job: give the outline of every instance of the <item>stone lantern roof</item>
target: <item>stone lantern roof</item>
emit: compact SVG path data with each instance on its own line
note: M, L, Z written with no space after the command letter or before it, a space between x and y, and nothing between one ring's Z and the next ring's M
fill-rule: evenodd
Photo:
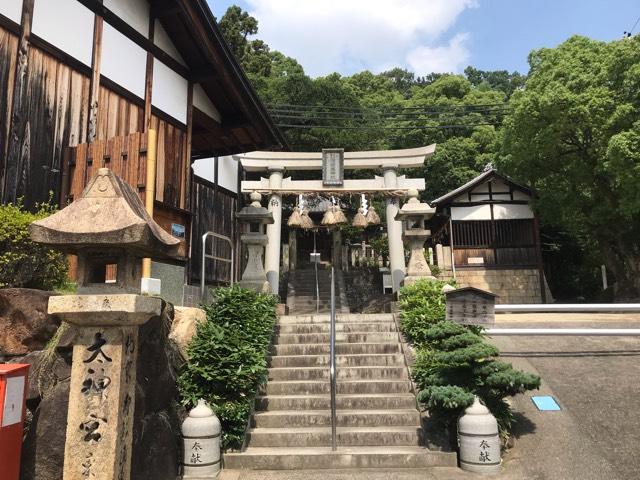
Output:
M425 202L420 202L418 199L419 192L414 189L409 189L407 192L409 199L402 207L395 216L395 220L401 221L412 218L421 217L425 219L431 219L437 210Z
M273 214L266 208L261 205L261 194L257 192L252 192L249 199L253 202L248 206L243 207L240 211L236 213L236 217L240 223L249 224L273 224L274 222Z
M46 218L32 223L30 227L30 235L33 241L44 244L67 253L76 254L87 249L116 249L125 250L128 254L139 257L169 258L177 256L180 241L161 228L147 213L138 195L129 185L107 168L100 168L77 200L60 211Z

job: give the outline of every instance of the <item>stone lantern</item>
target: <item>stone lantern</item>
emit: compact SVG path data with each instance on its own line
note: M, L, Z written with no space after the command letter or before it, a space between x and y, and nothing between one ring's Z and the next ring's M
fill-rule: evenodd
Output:
M179 241L164 231L149 217L139 197L132 188L108 169L101 167L75 202L49 217L32 223L29 234L34 241L78 256L78 295L52 296L49 301L48 312L73 325L76 331L73 350L63 476L65 480L126 480L130 478L138 344L138 327L162 312L162 299L140 295L142 257L164 258L177 256ZM115 269L115 282L107 282L107 272Z
M261 202L262 194L253 191L250 195L251 204L243 208L236 215L238 222L243 225L243 232L241 235L241 242L247 246L248 254L248 258L245 270L239 283L241 286L265 293L270 290L263 262L263 251L268 242L267 236L265 232L265 225L274 223L273 214L267 210L267 208L261 206Z
M395 220L403 222L403 241L408 244L411 253L407 270L407 275L404 279L404 284L408 285L413 283L420 279L426 278L436 280L432 274L424 254L424 243L431 235L430 230L426 229L426 221L434 216L436 209L431 207L426 203L418 200L418 191L415 189L409 189L407 193L409 199L402 207L395 216Z

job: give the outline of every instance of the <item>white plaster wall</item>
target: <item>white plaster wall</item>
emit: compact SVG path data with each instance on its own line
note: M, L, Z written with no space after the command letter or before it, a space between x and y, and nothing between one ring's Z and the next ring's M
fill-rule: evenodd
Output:
M218 185L232 192L237 193L238 169L238 163L230 156L218 157ZM213 183L215 182L215 168L214 157L196 160L192 165L194 174Z
M513 195L514 200L523 200L527 201L531 200L531 197L528 195L518 190L514 190Z
M468 203L469 201L469 197L467 193L465 191L465 193L453 199L453 202L458 203Z
M451 207L451 216L452 220L491 220L491 214L490 205L478 205L480 206L458 207Z
M172 70L157 59L154 59L153 70L153 78L152 105L175 118L181 122L186 124L187 116L188 87L188 81L183 77Z
M148 38L150 9L149 3L145 0L104 0L103 5L147 38Z
M171 40L168 34L164 28L159 20L155 20L154 33L154 44L160 48L166 53L170 55L174 60L178 61L181 65L187 66L184 60Z
M208 115L219 123L221 124L222 118L219 112L207 95L201 85L194 85L193 98L193 105L204 113Z
M21 24L21 16L23 1L21 0L0 0L0 14L4 15L16 23Z
M144 98L145 93L146 59L147 55L146 51L130 40L105 22L103 32L102 56L101 61L101 74L128 90L140 98Z
M231 156L223 156L218 158L218 184L222 187L232 192L237 193L238 173L238 162L234 160Z
M91 67L94 23L94 13L75 0L35 0L32 28L32 32L58 48L86 65ZM8 0L0 0L1 4Z
M511 199L511 197L510 193L493 193L492 196L493 200L508 201L512 200Z
M495 204L494 207L494 217L496 220L511 219L529 219L534 218L533 213L529 205L503 205Z
M192 169L194 174L200 177L213 183L215 182L215 170L214 157L204 158L196 160L192 164Z

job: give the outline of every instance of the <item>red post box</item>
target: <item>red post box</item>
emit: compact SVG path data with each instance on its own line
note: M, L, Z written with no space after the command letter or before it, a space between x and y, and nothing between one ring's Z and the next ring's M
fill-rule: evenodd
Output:
M26 399L28 388L28 378L29 364L0 364L0 480L18 480L20 472L20 462L23 432L23 426L26 410Z

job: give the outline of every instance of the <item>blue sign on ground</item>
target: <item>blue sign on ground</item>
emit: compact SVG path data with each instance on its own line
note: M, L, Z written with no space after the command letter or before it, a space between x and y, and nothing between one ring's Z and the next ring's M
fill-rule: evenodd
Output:
M532 396L531 398L536 407L541 411L560 411L561 409L555 399L551 396Z

